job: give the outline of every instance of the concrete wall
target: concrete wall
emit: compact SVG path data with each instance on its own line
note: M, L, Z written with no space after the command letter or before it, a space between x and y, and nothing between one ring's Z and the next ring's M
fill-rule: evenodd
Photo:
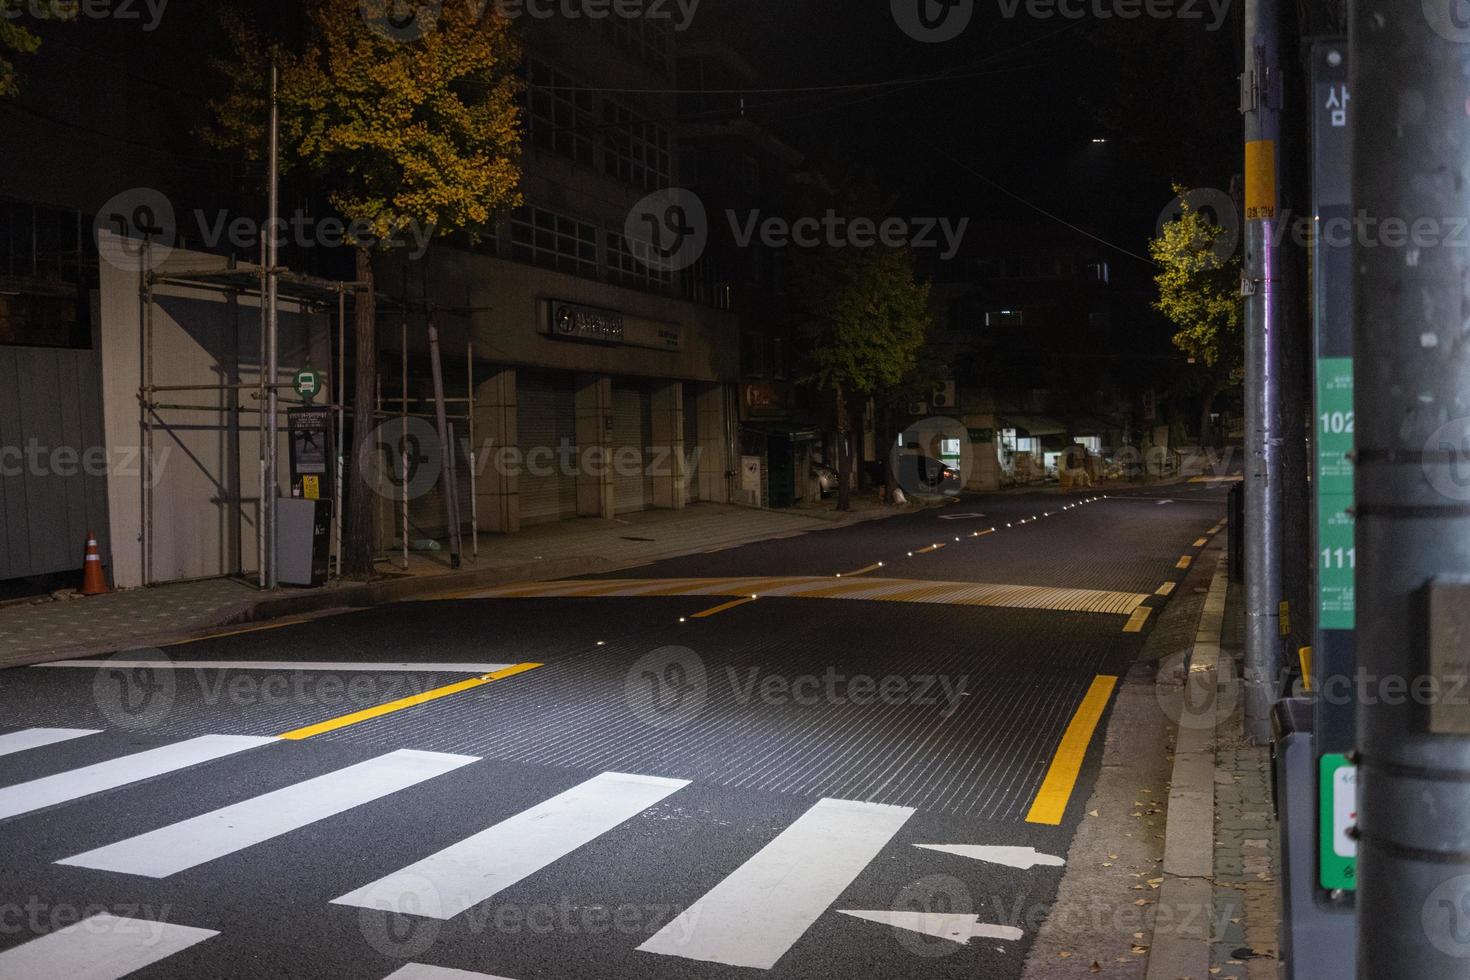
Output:
M103 448L96 351L0 346L0 580L81 569L87 533L97 533L103 556L108 550L105 473L137 465L135 459L108 457Z
M258 412L254 391L158 392L156 402L222 408L227 411L158 409L151 449L138 473L110 472L107 481L114 583L122 587L224 575L256 570L256 539L260 506ZM258 301L213 290L159 286L153 320L153 384L160 385L259 383L261 368ZM100 354L105 443L110 457L139 452L146 445L138 400L145 359L140 271L104 241L100 296ZM327 316L304 314L297 306L281 304L278 381L286 382L308 362L329 374L334 364L329 352ZM157 269L165 274L221 269L221 258L175 250ZM279 490L286 493L289 467L284 409L300 401L294 394L282 391ZM151 558L144 568L145 510L151 511ZM145 507L145 484L151 485L151 507Z
M465 339L474 339L477 358L498 364L631 377L735 382L739 375L738 320L734 314L658 294L639 291L477 253L437 245L417 262L390 255L376 266L382 288L397 293L406 281L410 296L430 296L440 311L437 320L446 350L462 349ZM681 350L658 350L633 346L609 346L556 339L548 335L549 304L552 299L622 312L632 333L656 325L678 325L682 338ZM409 350L420 353L428 349L423 330L409 327ZM384 321L385 341L396 336L391 317Z

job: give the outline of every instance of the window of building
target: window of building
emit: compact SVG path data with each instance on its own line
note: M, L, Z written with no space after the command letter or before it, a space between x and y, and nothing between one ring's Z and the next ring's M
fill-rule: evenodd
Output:
M988 311L985 315L985 325L992 328L1009 327L1020 327L1024 325L1024 316L1023 311L1019 310L1003 309L1005 310Z
M90 291L98 282L98 259L90 219L74 210L54 208L0 199L0 345L89 348L92 344Z
M526 92L528 137L534 145L553 150L578 162L590 166L594 164L594 133L597 127L594 96L591 91L579 85L560 71L533 59L526 64L527 88Z
M773 377L777 380L787 380L789 376L789 369L786 340L781 337L772 338L771 355L771 360Z
M576 275L595 278L598 274L597 235L593 225L539 208L528 206L517 209L511 223L512 239L512 257L516 260Z
M648 243L628 239L618 232L608 232L606 236L607 250L608 278L610 282L633 288L655 291L667 291L672 284L675 275L667 261Z
M611 100L604 100L604 172L643 189L653 190L669 186L671 182L671 153L669 131L661 125L640 119L629 109Z
M762 334L754 332L746 332L741 334L741 361L743 374L748 377L760 378L766 375L765 352L765 339Z
M613 45L629 54L645 66L663 75L667 75L672 61L673 42L671 26L666 18L651 16L645 10L635 10L636 16L631 16L615 11L613 15L597 20Z
M1109 264L1105 262L1088 263L1085 268L1085 277L1087 280L1104 284L1108 284L1110 280L1110 273Z

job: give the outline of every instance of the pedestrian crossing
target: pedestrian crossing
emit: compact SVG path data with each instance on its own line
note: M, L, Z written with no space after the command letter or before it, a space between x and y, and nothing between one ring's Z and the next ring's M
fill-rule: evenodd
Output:
M474 757L400 749L364 762L100 849L60 860L60 864L162 879L282 835L478 761Z
M820 799L630 954L771 970L875 863L916 811L907 807L828 798ZM333 900L329 904L448 922L576 853L689 788L689 780L605 771ZM391 803L410 790L483 761L475 757L413 750L397 750L54 862L99 874L164 879L299 831L357 807ZM103 914L0 952L0 979L115 980L220 935L206 928ZM0 789L0 812L9 818L79 801L102 792L226 759L251 748L287 753L296 742L214 734L126 755ZM390 975L397 980L508 980L412 962ZM30 729L0 736L0 745L43 751L67 741L58 729Z
M557 598L633 598L702 596L819 599L915 603L1129 615L1150 597L1146 594L1091 589L865 577L859 580L817 576L782 577L754 577L687 579L638 579L554 581L499 587L464 595L457 598L510 599Z
M274 742L273 738L236 735L205 735L182 742L172 744L0 789L0 819L13 817L184 769Z

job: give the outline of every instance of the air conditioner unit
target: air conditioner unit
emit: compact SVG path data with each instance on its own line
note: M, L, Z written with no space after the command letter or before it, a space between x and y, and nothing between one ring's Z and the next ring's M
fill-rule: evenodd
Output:
M925 402L910 403L908 411L911 416L922 416L929 414L929 405Z
M955 409L958 403L956 381L947 381L936 387L930 402L934 409Z

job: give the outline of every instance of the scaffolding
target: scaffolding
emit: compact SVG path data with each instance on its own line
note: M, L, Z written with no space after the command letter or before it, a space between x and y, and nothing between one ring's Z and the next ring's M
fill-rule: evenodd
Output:
M342 576L346 428L353 411L347 405L346 339L349 328L346 297L368 287L364 283L325 279L278 269L271 275L265 267L238 267L232 260L225 268L147 271L142 278L141 384L138 393L143 465L140 471L142 499L142 584L156 584L154 572L155 487L154 446L156 430L169 428L166 412L217 412L236 416L256 414L259 443L258 492L262 517L279 491L274 458L282 416L272 394L295 387L271 372L273 339L266 319L272 278L277 297L309 316L328 315L327 340L330 348L334 313L336 329L335 359L328 383L329 401L325 406L335 417L335 463L331 566L335 577ZM160 289L202 290L238 299L253 298L259 302L261 364L257 381L162 385L155 383L155 318ZM418 417L464 424L469 440L471 559L478 558L478 528L474 442L474 341L466 341L467 389L464 398L438 396L431 412L412 411L408 389L408 307L380 293L376 295L379 311L400 312L400 394L396 397L383 397L380 370L374 424L381 425L395 419L400 423L399 459L402 493L398 495L402 567L407 568L410 545L408 419ZM273 565L267 519L256 520L257 583L262 590L273 586L269 570ZM232 404L222 396L216 405L189 403L188 394L253 392L256 404ZM453 475L454 451L452 428L446 454L450 468L446 489L454 515L459 492ZM233 502L237 518L244 522L244 495L237 495ZM463 405L463 414L448 415L443 409L448 404ZM385 548L375 547L376 561L391 560ZM243 552L234 574L244 575Z

